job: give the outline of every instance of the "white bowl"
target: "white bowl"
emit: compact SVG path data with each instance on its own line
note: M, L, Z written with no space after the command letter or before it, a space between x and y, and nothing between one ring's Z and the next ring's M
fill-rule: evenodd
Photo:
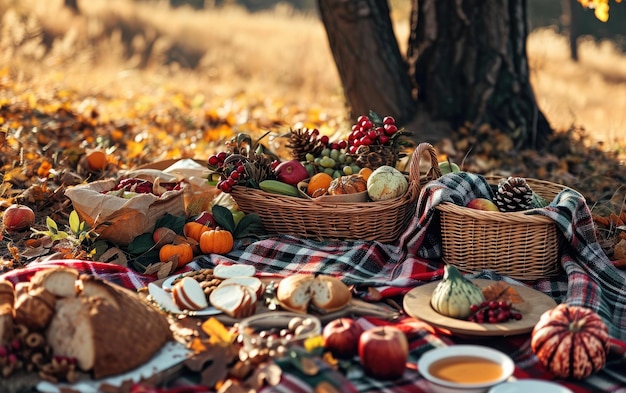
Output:
M492 387L489 391L489 393L526 393L530 392L545 393L573 393L570 389L564 386L559 385L556 383L547 381L531 379L523 379L525 380L520 380L508 382Z
M437 393L482 393L487 392L490 388L503 382L510 378L514 370L514 364L511 358L505 354L501 352L485 346L475 345L454 345L446 347L433 349L423 354L418 361L418 369L421 374L427 381L432 392ZM435 362L446 359L463 358L476 357L491 361L500 365L501 369L500 375L486 382L455 382L435 376L431 372L431 367ZM459 377L463 376L463 370L460 370Z

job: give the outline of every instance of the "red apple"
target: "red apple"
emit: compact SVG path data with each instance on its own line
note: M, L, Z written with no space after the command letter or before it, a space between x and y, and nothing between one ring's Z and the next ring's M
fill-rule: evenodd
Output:
M491 200L484 198L477 198L470 200L466 206L467 207L474 209L488 211L499 211L499 209Z
M398 379L403 375L408 357L408 341L404 333L398 328L391 326L380 326L366 330L361 336L359 342L359 353L360 361L366 375L376 379L387 380Z
M280 181L294 186L298 183L308 178L309 176L308 172L302 163L297 160L290 160L279 163L274 170L277 177Z
M352 358L358 354L359 339L364 329L354 320L350 318L339 318L331 321L325 326L322 333L324 341L325 348L331 352L336 358L343 359Z
M192 220L201 224L209 227L214 228L218 225L217 224L214 217L210 212L206 211L202 211L201 213L196 216L193 217Z
M19 231L26 229L33 225L35 220L35 214L31 208L27 206L18 204L11 204L5 211L3 215L3 225L6 230L10 232Z

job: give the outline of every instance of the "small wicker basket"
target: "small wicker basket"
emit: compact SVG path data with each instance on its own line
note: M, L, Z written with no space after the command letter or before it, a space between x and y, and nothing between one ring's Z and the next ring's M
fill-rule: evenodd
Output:
M559 260L563 239L553 220L541 215L529 215L522 212L498 212L477 210L446 202L436 207L440 214L443 260L467 272L476 272L486 269L521 280L533 280L557 275L561 269ZM550 201L560 192L567 187L546 181L527 178L527 184L540 196ZM495 186L501 177L486 177L489 184Z
M427 143L420 143L411 158L409 176L409 188L403 196L391 200L374 202L332 202L286 196L265 192L261 190L242 186L233 187L231 194L240 209L246 213L255 213L259 215L268 234L288 234L315 240L373 240L389 243L397 239L410 219L414 216L417 199L423 185L426 181L440 176L436 152L433 146ZM423 177L420 172L420 162L424 155L428 155L431 169Z

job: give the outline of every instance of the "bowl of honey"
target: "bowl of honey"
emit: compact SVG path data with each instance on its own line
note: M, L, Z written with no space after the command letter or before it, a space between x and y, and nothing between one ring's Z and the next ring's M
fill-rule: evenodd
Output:
M454 345L438 348L425 352L418 361L418 371L427 381L432 392L437 393L479 393L488 392L492 387L502 383L510 378L514 370L514 363L508 355L489 347L478 345Z

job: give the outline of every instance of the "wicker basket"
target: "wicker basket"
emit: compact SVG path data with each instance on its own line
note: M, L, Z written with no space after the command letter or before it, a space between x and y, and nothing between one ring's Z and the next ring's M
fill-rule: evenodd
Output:
M240 186L234 186L231 194L241 210L247 213L255 213L260 216L267 232L271 234L288 234L316 240L374 240L387 243L395 241L400 235L408 221L413 217L416 203L423 184L430 179L440 176L435 148L427 143L421 143L416 149L411 159L409 175L409 188L403 196L388 201L368 202L322 202L308 199L268 193L261 190ZM420 169L421 157L428 155L431 168L426 176L421 176Z
M436 207L440 213L443 260L465 271L475 272L487 269L521 280L532 280L557 275L560 268L559 260L563 239L553 220L541 215L528 215L521 212L498 212L477 210L445 202ZM550 201L566 187L555 183L527 178L527 183L537 194ZM489 184L496 186L501 177L486 177Z

